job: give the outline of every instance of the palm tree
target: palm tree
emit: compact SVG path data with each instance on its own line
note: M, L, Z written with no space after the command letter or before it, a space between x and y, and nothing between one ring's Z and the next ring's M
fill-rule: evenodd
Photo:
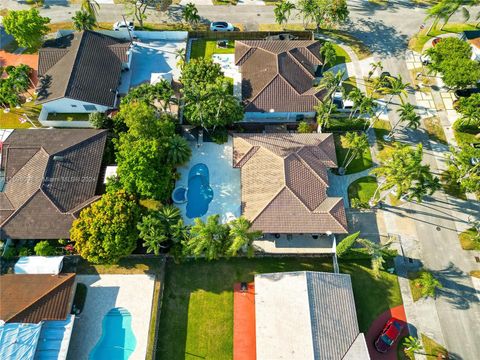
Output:
M168 235L169 234L171 233L170 228L176 224L177 224L181 217L180 211L176 206L172 205L165 205L159 210L158 211L158 216L159 218L165 226L168 231Z
M420 287L422 296L427 298L431 297L435 298L436 290L444 287L439 281L439 280L435 278L431 272L427 271L422 271L420 277L415 280L415 285Z
M175 58L177 61L177 66L182 70L186 62L186 50L185 48L175 49Z
M375 277L380 277L380 272L383 268L384 263L385 261L384 257L385 255L385 251L388 250L391 245L391 241L384 244L379 244L366 239L358 239L357 241L366 248L366 250L371 257L372 270Z
M336 110L336 109L333 103L333 100L331 98L329 99L324 100L324 102L319 102L315 107L317 124L318 126L317 131L321 133L326 126L327 128L330 124L330 117Z
M165 228L161 220L155 215L151 214L143 217L142 218L141 222L137 224L137 228L139 231L139 236L143 241L143 245L146 249L147 254L152 252L156 255L160 255L161 244L168 240L168 236L166 233Z
M193 27L195 27L198 22L200 21L200 17L198 14L198 10L195 5L194 3L187 3L183 9L182 12L183 19Z
M369 72L368 73L368 79L369 81L372 76L378 68L381 72L383 69L383 65L381 61L376 61L378 62L374 62L370 63L371 68Z
M347 153L343 162L341 166L345 171L347 169L351 162L365 152L365 151L369 146L367 135L364 133L351 132L347 132L344 136L341 136L341 142L343 147L348 149Z
M354 105L351 112L350 111L349 119L351 119L359 110L365 97L365 95L356 87L348 93L346 97L350 100L353 101Z
M330 42L328 42L328 41L324 43L320 49L320 54L323 56L322 73L326 64L333 65L335 62L337 57L334 45Z
M377 90L391 96L390 97L386 105L386 108L390 104L394 96L398 96L402 104L404 103L404 96L407 97L407 88L411 85L408 83L404 83L400 74L398 77L392 77L388 76L383 79L388 83Z
M291 11L295 9L295 5L287 0L283 0L281 1L276 3L274 9L275 20L277 24L281 25L283 24L287 25L290 15L291 15Z
M81 10L85 12L91 16L94 20L96 24L98 13L99 8L100 10L100 5L94 0L82 0L81 6Z
M167 163L176 166L182 165L186 163L190 159L191 155L191 149L188 143L184 138L179 135L175 134L166 141L166 155L165 153Z
M91 30L92 30L96 22L95 18L90 14L84 10L75 12L74 18L72 17L74 29L78 31Z
M392 137L397 127L401 123L406 123L406 127L416 129L420 126L421 117L415 112L415 108L412 104L408 103L403 103L397 111L399 114L399 119L393 127L387 137Z
M226 256L236 256L240 250L245 249L248 256L253 256L254 249L253 246L253 242L261 237L262 235L261 231L250 231L251 223L247 219L242 216L230 222L229 223L230 231L229 229L230 245L226 251Z
M195 218L193 226L190 229L190 238L185 242L184 251L186 255L191 255L195 257L203 256L208 260L212 260L217 259L224 254L225 247L228 243L229 233L229 229L228 225L222 224L219 221L219 215L215 214L208 217L205 223L199 218Z
M405 351L410 353L414 353L417 352L423 348L423 347L419 339L415 337L411 336L407 336L409 337L404 338L403 345L405 347Z

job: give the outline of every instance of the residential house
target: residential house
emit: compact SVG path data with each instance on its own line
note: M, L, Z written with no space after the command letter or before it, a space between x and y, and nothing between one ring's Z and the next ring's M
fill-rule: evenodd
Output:
M480 30L472 30L470 31L464 31L460 36L461 39L470 43L472 50L472 55L471 59L473 60L480 61Z
M41 121L49 113L89 113L97 111L103 112L116 107L119 101L118 92L122 71L130 69L131 57L130 48L131 42L126 40L91 31L83 31L65 35L45 42L39 53L38 73L39 79L37 87L38 96L35 103L43 105L41 117Z
M235 65L239 66L242 78L242 98L245 108L245 121L273 121L294 122L307 118L313 118L315 114L315 106L324 98L326 91L316 87L322 64L322 60L320 56L321 43L317 41L299 40L255 40L251 41L235 41Z
M233 134L233 166L241 169L241 214L251 221L253 230L259 230L266 234L336 234L347 233L347 223L343 200L341 197L330 197L327 192L329 185L328 170L337 167L337 162L333 135L317 133L306 134L292 133L276 133L272 134Z
M1 151L0 174L0 239L52 239L69 238L69 233L73 220L78 217L80 211L99 198L96 191L100 173L107 132L102 130L86 129L31 129L27 130L14 130L4 141Z
M255 275L254 284L249 284L243 291L237 288L234 298L234 309L240 309L245 301L249 302L243 306L244 314L234 314L234 359L268 360L272 359L307 360L366 360L370 358L364 334L359 331L353 291L350 275L346 274L305 271L261 274ZM240 339L236 338L242 329L251 329Z
M0 358L4 360L14 360L53 359L62 360L66 359L71 335L73 329L74 315L70 314L74 297L75 274L44 275L8 274L0 276Z

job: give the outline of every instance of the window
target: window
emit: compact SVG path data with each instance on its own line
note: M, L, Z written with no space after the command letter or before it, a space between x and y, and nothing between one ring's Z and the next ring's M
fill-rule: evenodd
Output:
M83 105L84 109L87 111L96 111L97 109L95 105Z
M77 105L73 105L72 103L71 107L73 108L77 108Z

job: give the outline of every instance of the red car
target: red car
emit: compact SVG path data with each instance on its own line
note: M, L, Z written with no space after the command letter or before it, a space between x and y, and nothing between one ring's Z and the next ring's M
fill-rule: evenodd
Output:
M377 351L382 352L380 353L385 353L389 350L400 335L404 327L403 322L397 319L392 317L387 322L385 326L377 339L374 344Z
M432 42L432 46L436 46L441 40L442 42L442 38L438 37L437 37L435 38L434 38Z

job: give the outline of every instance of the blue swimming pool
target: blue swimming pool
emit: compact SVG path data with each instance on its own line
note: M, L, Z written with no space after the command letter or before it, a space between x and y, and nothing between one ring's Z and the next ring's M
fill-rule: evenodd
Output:
M117 360L128 360L135 349L136 345L136 340L131 327L131 314L127 309L119 307L121 308L113 308L104 316L102 326L102 336L91 352L89 358L91 360L102 360L106 359Z
M213 190L210 186L209 181L209 171L208 166L202 163L198 163L191 168L189 172L188 179L187 201L186 212L186 216L189 218L194 218L203 216L208 210L209 205L213 198Z

